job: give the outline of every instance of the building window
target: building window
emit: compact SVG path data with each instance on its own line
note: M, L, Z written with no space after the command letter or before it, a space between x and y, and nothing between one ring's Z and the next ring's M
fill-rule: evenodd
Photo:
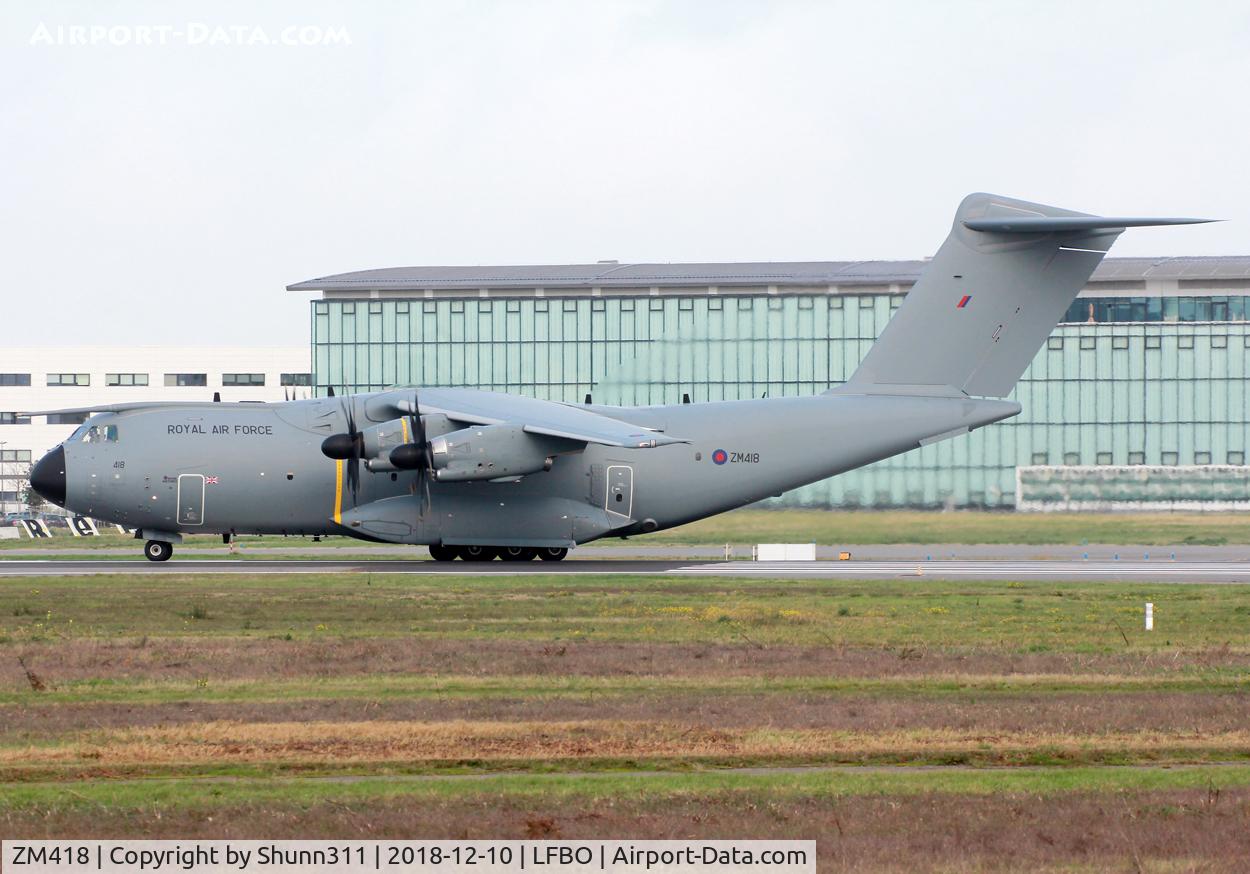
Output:
M752 299L748 297L740 297L738 300L738 310L748 310L752 309Z
M149 385L149 374L145 373L106 373L106 386L145 386Z
M829 307L832 309L843 309L843 301L841 297L834 296L829 301Z
M49 373L47 376L47 386L90 386L90 375L81 373Z
M630 311L631 312L635 310L635 300L626 298L621 300L620 307L622 312ZM543 311L545 311L547 302L545 301L539 301Z
M431 300L423 301L423 313L428 314L433 314L437 312L437 302ZM460 305L463 310L463 303L461 300Z
M1194 337L1191 335L1182 335L1178 337L1178 348L1183 349L1192 349L1194 346Z
M1098 452L1096 455L1096 464L1101 465L1112 465L1112 452Z
M1211 464L1211 453L1208 451L1197 451L1194 455L1194 463L1197 465L1207 465Z
M1063 455L1065 465L1074 466L1080 464L1080 457L1078 452L1068 452Z
M370 302L368 306L368 310L370 314L382 314L382 306L381 302Z
M166 373L164 377L164 384L168 387L202 387L207 386L207 374L203 373Z
M280 384L283 386L312 386L312 375L309 373L282 373L280 376Z
M396 314L408 314L409 312L410 306L408 301L398 301L396 304Z
M1136 451L1128 453L1128 465L1143 465L1145 462L1145 457L1144 452Z
M549 302L545 299L537 299L535 302L535 312L548 312L549 308ZM622 309L633 309L632 301L622 301ZM628 308L624 305L628 303Z
M1096 348L1097 338L1090 336L1084 336L1080 338L1079 348L1082 350L1092 350Z
M723 300L718 297L710 297L708 300L708 309L711 311L720 311L723 307Z
M814 308L814 299L808 296L798 297L797 305L800 310L809 310ZM897 297L892 300L892 306L897 306Z
M0 425L30 425L30 417L18 415L16 412L0 412Z
M783 302L781 298L774 296L768 299L768 307L772 310L782 310Z
M262 373L222 373L222 386L265 386L265 375Z
M678 306L679 310L693 310L693 299L689 298L680 298Z
M327 314L329 309L328 303L322 302L315 302L314 307L314 312L317 314Z
M562 303L562 308L564 312L576 312L577 308L577 301L575 300L565 299ZM654 304L659 301L653 301L653 310L655 308Z
M1161 337L1157 335L1150 335L1145 337L1145 348L1150 349L1161 349Z
M1115 336L1113 339L1113 349L1120 350L1126 350L1129 346L1129 340L1127 336Z
M1064 337L1052 336L1048 338L1047 347L1050 350L1062 350L1064 347Z
M1211 348L1218 348L1222 349L1227 347L1227 336L1221 335L1213 335L1211 338Z
M1232 465L1244 465L1245 461L1245 456L1244 451L1229 451L1227 454L1227 464Z
M29 463L31 460L31 450L6 450L0 450L0 462L7 463Z
M1036 452L1032 454L1032 465L1044 465L1048 464L1048 453L1044 452Z
M84 423L88 417L88 413L61 413L47 415L47 425L75 425Z
M451 301L450 310L453 313L464 313L464 301L460 300ZM423 311L431 313L435 312L437 306L430 302L426 302L430 305Z
M493 308L493 302L489 300L479 300L478 305L478 310L479 314L490 313Z
M506 312L519 313L520 311L520 300L508 300L506 303ZM598 305L595 309L602 309L602 299L595 301Z
M1161 453L1161 463L1164 465L1177 465L1179 461L1178 453L1174 451L1165 451Z
M354 316L355 312L355 303L343 303L341 306L341 313L345 316L350 315Z
M657 297L650 298L649 307L650 311L662 311L664 304L663 300Z
M31 385L31 375L28 373L0 373L0 387L22 386L27 387Z

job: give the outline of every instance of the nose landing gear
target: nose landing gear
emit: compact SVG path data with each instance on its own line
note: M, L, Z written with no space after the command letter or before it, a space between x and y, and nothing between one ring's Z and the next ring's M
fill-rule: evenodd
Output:
M160 562L166 561L172 556L173 548L173 544L163 541L153 540L149 540L145 543L144 550L144 555L149 561Z

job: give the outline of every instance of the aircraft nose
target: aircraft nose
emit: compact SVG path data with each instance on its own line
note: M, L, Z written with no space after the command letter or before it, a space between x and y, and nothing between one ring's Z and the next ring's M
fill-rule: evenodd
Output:
M65 453L62 446L57 446L37 462L30 472L29 481L32 488L45 499L59 506L64 506L66 495Z

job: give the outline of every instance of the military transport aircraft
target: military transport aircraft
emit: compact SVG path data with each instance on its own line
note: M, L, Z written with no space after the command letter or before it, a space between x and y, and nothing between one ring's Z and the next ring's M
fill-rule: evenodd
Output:
M639 535L707 517L1016 415L1022 407L1004 399L1118 235L1127 227L1196 223L1204 219L1099 217L988 194L972 194L959 207L949 236L849 381L816 396L627 408L568 404L476 390L413 387L278 403L130 403L31 413L94 413L71 437L40 460L30 474L31 486L48 500L78 513L134 528L148 560L165 561L185 533L341 534L367 540L428 545L435 560L562 560L571 546L607 536Z

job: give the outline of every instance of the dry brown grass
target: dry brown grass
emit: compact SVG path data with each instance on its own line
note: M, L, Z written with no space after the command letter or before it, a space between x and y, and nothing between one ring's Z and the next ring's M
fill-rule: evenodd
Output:
M275 701L183 702L150 704L117 703L31 704L0 707L0 744L14 746L82 730L170 726L230 720L249 723L390 721L394 722L485 721L522 722L603 720L673 722L736 728L825 729L864 732L924 728L1015 732L1028 731L1091 733L1180 730L1189 733L1226 733L1250 726L1250 695L1237 693L1173 692L1008 694L940 696L898 696L875 694L702 694L690 692L531 698L506 695L457 698L332 699Z
M0 748L0 767L83 765L106 767L153 765L291 764L430 763L529 760L561 761L591 759L705 759L759 762L900 760L969 755L989 761L1012 761L1039 751L1060 760L1089 761L1104 756L1195 759L1213 755L1250 754L1250 729L1215 732L1168 730L1117 732L994 731L983 728L914 728L863 732L825 729L713 728L694 724L598 720L522 722L479 721L401 722L375 720L331 723L222 721L66 734L55 743Z
M767 646L762 648L745 643L551 643L486 639L470 640L417 638L330 639L323 641L209 637L112 639L89 638L22 644L18 653L51 684L97 679L123 680L179 680L211 676L214 680L414 674L570 676L626 677L639 675L692 677L749 676L891 677L935 675L1043 675L1160 676L1201 669L1250 669L1250 654L1225 647L1164 652L1028 653L973 649ZM0 673L0 687L18 691L30 688L14 657L11 670Z
M543 802L501 795L451 799L393 795L383 799L331 801L306 804L237 804L170 811L147 806L121 811L101 809L90 816L55 808L0 812L0 834L25 838L215 838L294 839L314 834L326 838L421 838L516 839L531 837L538 822L567 839L590 839L614 836L665 838L816 838L820 871L994 872L1007 871L1133 871L1136 858L1146 872L1245 872L1250 848L1250 790L1228 790L1216 796L1201 789L1107 794L961 796L936 793L910 796L770 799L733 794Z

